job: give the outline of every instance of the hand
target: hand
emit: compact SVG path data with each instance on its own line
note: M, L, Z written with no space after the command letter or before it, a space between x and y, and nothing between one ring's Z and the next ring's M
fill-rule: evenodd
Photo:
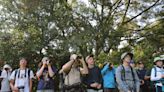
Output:
M150 78L150 76L145 76L144 78L145 80L149 80Z
M48 63L46 61L42 61L44 66Z
M144 85L144 80L141 80L141 85Z
M129 89L128 92L131 92Z
M49 65L50 65L50 60L47 60L46 64Z
M15 92L19 92L19 89L16 87L12 87L12 91Z
M79 58L80 63L86 62L84 60L84 58L81 58L80 60Z
M97 88L99 84L97 83L92 83L90 86L94 88Z
M162 78L164 78L164 75L161 75Z
M100 83L97 87L97 89L100 89L101 88L101 84Z

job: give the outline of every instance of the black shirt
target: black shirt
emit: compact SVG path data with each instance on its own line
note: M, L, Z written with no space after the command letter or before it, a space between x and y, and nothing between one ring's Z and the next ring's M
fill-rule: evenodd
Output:
M100 84L102 84L102 76L101 76L101 70L97 66L94 66L93 68L90 68L88 69L89 70L89 74L84 78L84 82L88 86L88 88L92 88L92 87L90 87L90 84L95 83L95 82ZM94 88L93 89L94 89Z

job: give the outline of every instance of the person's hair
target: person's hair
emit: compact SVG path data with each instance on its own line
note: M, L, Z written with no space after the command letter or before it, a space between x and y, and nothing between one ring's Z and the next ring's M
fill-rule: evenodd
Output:
M39 68L41 68L43 64L42 59L45 57L41 58L41 60L39 60L38 67ZM52 64L52 62L48 62L51 64ZM49 56L48 59L50 60Z
M109 70L112 70L113 69L112 64L114 63L109 63L109 68ZM106 64L108 64L108 63L106 63L105 63L102 68L104 68Z
M131 60L133 59L128 53L127 55L126 54L122 60L121 58L121 64L123 64L125 58L128 56L130 56Z
M26 59L24 60L28 61L26 57L20 57L19 60Z

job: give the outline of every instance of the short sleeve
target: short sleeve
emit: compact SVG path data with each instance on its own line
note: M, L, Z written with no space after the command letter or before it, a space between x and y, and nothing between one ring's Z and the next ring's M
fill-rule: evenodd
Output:
M34 78L34 74L32 70L30 70L30 79Z
M14 80L15 76L15 71L14 71L11 73L10 80Z
M1 74L1 78L6 78L7 76L7 74L5 70L3 70Z

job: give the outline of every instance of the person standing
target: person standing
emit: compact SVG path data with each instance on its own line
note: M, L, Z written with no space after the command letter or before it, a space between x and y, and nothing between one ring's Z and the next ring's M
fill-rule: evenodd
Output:
M83 85L82 82L82 76L86 76L84 75L88 74L88 69L86 64L83 58L81 57L83 56L79 56L75 54L72 54L70 57L70 61L69 61L65 64L63 66L61 72L62 70L62 74L63 72L65 77L64 79L64 83L65 87L64 86L65 92L85 92L85 89L81 86Z
M32 83L33 85L32 81L32 77L33 79L34 77L33 71L28 68L27 67L27 59L23 57L24 58L20 58L19 64L19 68L13 71L10 77L10 84L12 91L13 92L32 92Z
M164 78L164 74L163 63L162 59L159 57L155 57L154 60L154 66L151 71L151 78L150 76L151 82L152 80L155 84L156 92L162 92L162 85L163 87L162 81L159 80L162 80Z
M3 68L0 78L2 80L1 83L1 91L0 92L11 92L10 85L9 81L12 69L8 64L5 64L3 67Z
M115 69L113 64L111 63L106 63L102 69L101 72L103 79L103 88L104 92L114 92L116 84L115 77Z
M118 67L116 70L116 79L118 86L119 91L122 92L139 92L140 88L140 81L136 72L134 68L130 66L130 62L133 58L133 54L131 53L126 52L121 55L121 60L122 64L119 66Z
M139 63L138 61L137 67L138 65L137 73L140 80L141 85L140 86L140 92L144 92L148 91L148 86L146 82L145 77L147 70L145 68L144 63L140 61Z
M93 55L89 55L86 57L86 61L88 65L88 71L89 71L87 76L84 78L84 82L87 86L87 92L103 92L102 87L102 82L103 78L102 80L101 69L100 71L99 67L96 66L95 63L93 56L94 57Z
M54 92L54 79L53 78L56 72L56 68L52 66L50 59L47 57L43 57L41 61L41 65L40 65L36 74L36 75L38 79L37 92Z

